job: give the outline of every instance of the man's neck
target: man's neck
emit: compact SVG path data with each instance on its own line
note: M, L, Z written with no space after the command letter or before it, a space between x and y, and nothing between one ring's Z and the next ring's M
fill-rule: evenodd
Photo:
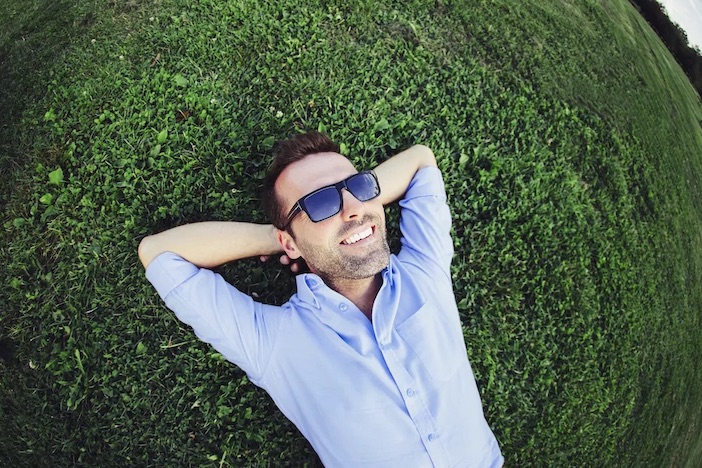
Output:
M324 279L328 286L354 303L364 314L370 320L372 320L372 308L376 297L382 284L382 275L379 273L370 278L358 279Z

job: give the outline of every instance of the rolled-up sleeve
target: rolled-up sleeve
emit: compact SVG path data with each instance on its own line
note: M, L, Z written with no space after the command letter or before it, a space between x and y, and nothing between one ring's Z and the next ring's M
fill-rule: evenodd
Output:
M226 282L222 276L207 269L199 268L172 252L165 252L152 261L146 270L146 277L150 281L166 304L176 315L179 320L191 326L199 339L210 344L227 359L242 368L253 382L259 380L263 374L270 356L283 313L283 308L259 303Z
M426 167L417 172L411 182L404 198L400 201L401 215L400 227L402 235L401 242L402 248L397 257L402 261L410 263L420 262L425 269L433 270L437 268L450 279L450 266L454 251L450 232L451 226L451 216L447 201L444 185L440 170L435 167Z

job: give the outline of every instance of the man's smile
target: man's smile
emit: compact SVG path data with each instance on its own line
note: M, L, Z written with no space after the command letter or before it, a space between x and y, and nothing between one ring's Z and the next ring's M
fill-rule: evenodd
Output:
M343 240L340 244L347 245L351 245L362 240L366 239L372 235L375 230L375 226L368 226L368 227L359 232L358 232Z

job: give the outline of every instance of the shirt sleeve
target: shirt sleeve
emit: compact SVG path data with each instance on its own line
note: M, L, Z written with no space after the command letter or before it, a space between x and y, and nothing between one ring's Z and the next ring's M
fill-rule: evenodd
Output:
M440 170L435 167L426 167L418 171L413 178L404 197L399 203L401 210L400 230L402 235L401 242L402 247L398 257L402 262L417 263L429 272L443 272L450 280L450 264L454 252L453 243L450 232L451 224L451 216L447 201L444 185Z
M228 283L219 275L208 269L201 269L170 251L161 254L148 265L146 275L168 307L173 311L179 320L191 326L199 339L210 344L227 359L240 367L254 381L259 380L264 373L282 317L282 308L263 304L257 302Z

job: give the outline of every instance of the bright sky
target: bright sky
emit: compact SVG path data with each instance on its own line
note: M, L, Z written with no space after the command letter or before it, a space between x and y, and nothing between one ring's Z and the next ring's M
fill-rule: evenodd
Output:
M692 46L698 46L702 51L702 0L658 0L665 8L670 19L681 27L686 32L688 39L688 43Z

